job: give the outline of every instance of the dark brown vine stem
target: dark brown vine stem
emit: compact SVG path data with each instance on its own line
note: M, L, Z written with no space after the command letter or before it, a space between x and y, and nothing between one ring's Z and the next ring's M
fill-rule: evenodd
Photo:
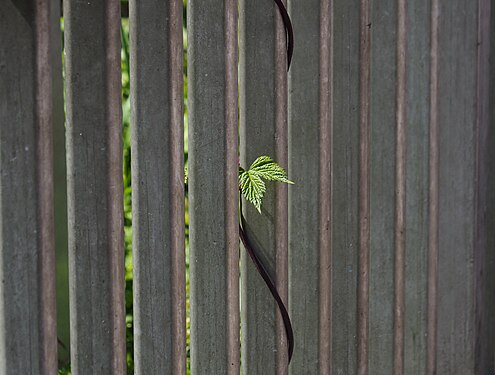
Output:
M258 272L261 276L269 289L279 308L283 321L286 333L288 344L288 362L290 363L292 357L294 346L294 339L293 330L289 314L285 305L281 298L275 285L264 265L251 244L243 228L245 220L243 215L241 213L241 223L239 227L239 232L241 240L247 252L254 264Z
M287 55L288 65L287 70L289 70L292 58L294 45L294 38L292 24L286 8L282 1L283 0L274 0L278 8L283 21L284 27L286 32L287 50Z

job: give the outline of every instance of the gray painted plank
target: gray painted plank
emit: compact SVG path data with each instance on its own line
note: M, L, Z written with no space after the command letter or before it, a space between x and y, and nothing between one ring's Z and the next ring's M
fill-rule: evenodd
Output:
M357 299L357 375L367 375L369 364L369 294L370 243L370 116L370 88L371 36L371 13L370 0L360 0L360 14L359 31L360 39L359 62L359 137L359 228L358 276Z
M53 215L52 109L51 34L50 2L18 2L2 1L0 20L0 104L0 211L0 292L2 299L0 306L0 373L5 374L51 374L57 371L54 230Z
M439 226L437 338L437 373L462 374L474 374L474 271L473 267L474 257L475 213L476 167L476 107L478 11L478 2L456 1L440 2L439 37L439 78L438 117L440 133L439 144Z
M426 350L427 274L428 225L428 187L429 180L428 173L429 151L429 99L430 65L431 1L424 2L408 2L407 17L407 42L406 63L407 87L406 182L406 251L405 260L406 264L405 285L404 350L404 374L424 374L426 367Z
M493 222L490 216L493 212L493 206L487 205L491 198L489 190L493 190L493 166L494 157L493 150L493 132L489 130L494 122L490 122L490 84L494 83L490 78L490 56L490 40L494 34L490 35L491 7L491 1L480 1L478 36L479 47L478 56L477 83L478 87L477 110L478 145L477 198L477 219L474 272L475 282L475 289L474 293L476 338L475 345L475 374L492 374L495 369L495 364L494 313L495 301L493 268L495 259L492 242L488 239L493 236Z
M394 350L393 365L393 374L404 374L404 348L405 280L406 220L406 150L407 143L406 139L407 127L407 79L406 74L407 30L407 5L405 0L398 0L397 5L397 12L396 77L396 123L395 176L395 202L394 245L395 249L394 258L394 331L393 346Z
M359 238L359 129L360 113L359 70L360 26L359 1L338 0L333 2L333 26L332 93L333 97L332 106L332 221L332 348L332 373L341 375L357 373L357 287Z
M321 322L320 308L322 294L330 295L330 282L319 288L320 275L316 272L321 264L320 253L321 247L320 238L326 238L323 247L330 244L330 234L328 222L320 223L320 206L329 209L330 195L330 170L325 175L329 183L320 188L320 168L321 152L330 155L329 143L320 149L320 134L323 128L330 130L329 118L322 119L320 112L320 100L325 100L329 92L320 93L320 81L329 82L330 68L326 72L326 77L320 79L320 43L328 42L320 40L320 0L303 1L290 1L289 6L294 32L299 42L305 39L305 43L296 43L291 68L289 72L289 154L289 176L296 184L289 189L289 275L290 315L294 327L295 345L296 349L290 368L291 374L317 374L320 367L328 365L330 355L329 340L330 332L329 315L330 307L326 306L326 322ZM319 352L320 344L320 335L325 336L326 358L325 363L321 363ZM329 282L330 276L329 263L323 268ZM325 201L320 203L319 194L321 189L327 189L323 192ZM329 248L325 248L328 261L330 257ZM331 109L327 101L326 106L327 113ZM324 324L325 329L320 332L320 324ZM325 45L330 50L330 42ZM327 39L330 34L326 33Z
M481 323L478 327L479 338L477 342L477 352L478 358L476 362L479 366L478 373L495 373L495 277L493 272L487 270L495 270L495 235L495 190L495 146L495 131L493 125L495 120L495 67L493 63L495 59L495 7L492 1L484 1L482 12L484 16L484 31L481 42L488 59L483 61L484 66L478 78L478 84L481 84L484 101L481 108L480 118L481 122L481 129L479 133L479 140L481 145L480 162L483 166L480 170L480 175L485 174L484 181L480 178L481 189L485 190L480 195L478 206L480 219L480 244L484 258L481 263L481 281L485 283L481 289L483 292L478 303L478 307L481 311Z
M277 8L272 1L240 1L241 24L240 43L241 120L241 165L248 167L258 156L265 155L272 156L282 167L287 168L287 93L286 78L287 61L284 51L286 44ZM243 250L241 258L242 278L242 371L246 374L254 373L287 374L287 352L285 332L273 297ZM247 222L246 231L275 281L282 300L287 301L287 247L288 243L287 222L287 186L283 184L268 184L261 215L247 202L243 202L243 211Z
M124 266L123 234L122 127L120 50L120 1L96 2L78 2L66 0L64 4L66 63L68 206L71 335L71 351L72 373L77 374L123 374L126 368L125 353Z
M190 264L191 310L191 372L195 374L239 374L239 289L238 186L238 169L237 72L237 4L231 1L219 0L189 0L188 5L188 34L189 42L188 53L189 169Z
M439 0L431 0L431 13L430 60L430 94L429 147L428 216L428 245L427 268L427 319L426 356L426 375L432 375L436 374L437 340L437 307L438 283L437 279L438 269L438 249L439 203L439 153L438 149L439 141L438 100L439 54L438 36L439 24Z
M395 187L396 123L396 77L397 61L396 57L397 39L397 1L372 2L370 24L372 39L370 117L371 115L370 150L370 267L369 290L370 294L369 317L369 374L393 374L393 352L394 297L395 209Z
M160 1L148 2L130 1L131 78L131 128L133 207L134 334L135 350L135 371L140 374L185 374L185 269L184 224L183 139L182 0L166 2Z

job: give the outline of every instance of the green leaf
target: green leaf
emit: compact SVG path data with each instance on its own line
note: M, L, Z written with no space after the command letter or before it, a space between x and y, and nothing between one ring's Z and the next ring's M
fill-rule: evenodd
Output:
M287 178L288 176L285 170L273 160L268 156L260 156L254 161L249 169L253 173L254 173L267 180L272 181L276 181L291 184L295 184Z
M248 201L249 201L255 206L257 210L261 213L261 207L263 196L266 191L266 187L264 182L259 175L249 170L244 170L239 176L239 187L242 193Z
M283 182L290 184L294 183L288 179L287 172L268 156L259 156L252 164L248 170L245 170L241 167L239 167L239 188L244 197L253 204L261 214L261 210L262 200L266 191L266 187L263 180Z

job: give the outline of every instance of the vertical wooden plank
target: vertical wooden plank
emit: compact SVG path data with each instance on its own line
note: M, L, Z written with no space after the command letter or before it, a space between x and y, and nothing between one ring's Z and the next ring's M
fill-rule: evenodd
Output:
M395 138L396 142L395 155L395 183L394 242L395 251L394 256L394 319L393 346L394 350L393 365L393 374L404 374L404 352L405 296L406 236L406 140L407 106L406 85L407 81L406 70L407 30L407 13L406 0L398 0L397 5L397 12L396 77L396 89Z
M487 205L490 198L489 190L493 189L492 173L488 168L493 166L493 154L488 150L493 148L493 132L490 132L490 112L489 108L490 102L490 84L494 82L490 80L490 40L495 36L491 34L490 26L491 18L491 1L480 0L478 11L478 56L477 79L477 141L478 145L477 158L477 200L476 204L477 216L474 269L475 287L474 295L475 311L475 363L474 374L492 374L495 369L495 341L494 337L495 330L494 319L495 295L493 287L495 278L492 272L494 265L493 247L489 247L489 238L493 232L493 223L490 219L490 215L493 211L493 207Z
M495 120L495 70L493 62L495 58L495 7L492 1L481 1L480 14L482 21L480 29L482 58L483 67L479 72L478 78L479 94L483 101L479 103L481 126L479 133L481 167L479 171L480 188L484 190L480 195L478 206L480 219L479 246L483 256L478 261L477 276L484 285L478 283L479 293L477 304L477 315L481 324L477 325L478 329L477 336L476 361L477 367L474 373L495 373L495 278L494 273L489 271L495 269L495 238L493 234L495 230L495 165L495 131L492 125Z
M438 374L474 374L474 262L474 251L476 219L475 209L477 136L476 123L478 8L478 2L453 1L441 2L438 34L438 112L439 141L439 170L438 181L439 197L438 258L437 361L436 370Z
M359 102L360 106L359 129L359 242L358 265L357 322L357 375L367 375L369 370L369 348L370 292L370 253L370 171L370 99L371 27L371 7L370 0L360 0L360 24L359 28L360 36L359 65Z
M371 30L371 34L370 119L370 230L369 307L369 374L393 374L393 347L394 302L395 217L396 161L396 143L397 51L397 0L388 1L372 2L370 23L366 26Z
M427 266L428 270L427 279L427 339L426 348L427 352L426 365L426 371L427 375L436 375L437 357L438 280L438 263L439 209L439 124L438 120L439 49L439 0L431 0L431 13L430 80L430 108L429 131L429 171L428 204L428 247Z
M289 176L296 184L289 189L289 275L290 313L295 332L295 351L290 370L294 374L309 373L329 374L331 346L330 334L331 296L331 272L330 268L331 248L330 224L331 186L330 161L331 153L330 102L331 82L330 55L331 51L330 32L331 25L330 12L330 0L313 0L308 2L293 1L289 2L289 11L298 41L307 41L303 43L296 43L291 68L289 72Z
M360 59L362 69L366 69L369 57L364 51L360 52L360 41L366 43L360 37L360 1L337 0L332 2L333 26L332 99L332 214L331 218L332 232L332 300L332 373L337 374L357 374L357 327L358 317L357 305L359 239L359 198L365 191L367 184L363 178L360 188L360 116L366 116L366 104L359 102L367 99L366 83L362 82L360 98L360 78L364 78L364 71L360 74ZM365 313L366 308L360 300L361 313Z
M188 5L188 46L189 152L189 188L191 311L191 372L195 374L239 374L239 294L238 181L237 64L237 5L234 1L214 0L189 0Z
M318 324L318 370L320 374L331 374L332 331L331 327L332 315L332 284L331 280L332 274L331 268L332 242L331 214L332 206L332 175L331 171L332 157L332 101L333 97L332 86L333 82L332 69L333 48L331 36L332 32L332 4L330 0L320 1L319 38L319 75L320 79L319 90L319 142L318 146L319 154L319 189L318 196L319 202L318 207L319 233L318 237L319 253L318 281L319 303L318 311L319 315Z
M185 374L185 282L183 141L182 0L165 2L161 1L142 2L130 1L131 81L131 140L132 154L134 309L135 371L141 374Z
M241 76L241 164L247 167L259 156L268 155L274 158L282 167L287 168L287 59L285 51L286 43L281 20L277 8L273 2L265 1L240 1L241 21L240 26L241 60L240 72ZM241 308L242 320L242 373L287 374L287 344L282 322L275 303L269 291L252 264L243 251L242 260L242 304ZM283 300L287 302L287 253L288 237L287 186L282 184L268 186L261 215L250 205L244 202L244 215L247 221L246 230L247 234L254 242L258 252L270 271Z
M51 374L57 371L54 232L53 215L52 86L51 45L51 10L49 1L17 2L3 1L0 19L0 76L2 84L0 88L0 163L1 167L0 184L0 292L2 299L0 306L0 372L6 374L28 373L33 374Z
M67 140L69 255L71 332L71 351L72 373L77 374L125 374L125 331L124 284L122 149L121 129L122 123L120 49L120 5L118 1L96 2L80 2L65 0L64 5L66 62Z
M405 167L406 171L406 196L405 209L406 213L405 232L405 300L404 323L404 374L423 374L426 368L426 349L427 279L428 219L428 185L429 137L430 65L431 1L420 2L407 1L407 22L406 77L407 81L406 110L407 114Z

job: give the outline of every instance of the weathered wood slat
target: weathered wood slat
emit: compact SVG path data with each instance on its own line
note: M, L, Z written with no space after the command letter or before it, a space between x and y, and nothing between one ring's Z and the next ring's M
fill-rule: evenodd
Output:
M183 85L182 0L165 2L161 1L144 2L130 1L131 113L131 138L132 160L134 308L135 371L140 374L185 374L186 357L185 348L185 285L183 143Z
M475 374L495 373L495 284L493 271L495 267L495 245L493 233L495 233L495 203L494 199L495 167L495 140L493 128L495 116L495 71L493 63L495 55L495 7L491 1L484 0L479 3L479 17L478 38L479 44L477 78L477 97L478 155L478 166L477 179L478 183L477 200L477 231L475 267L475 281L477 285L475 289L475 318L476 332L475 355Z
M48 1L38 2L3 2L0 18L0 165L1 169L0 182L0 293L2 297L0 312L0 372L4 374L51 374L56 372L57 366L54 227L53 218L53 154L52 131L53 100L52 89L52 42L51 7Z
M241 94L240 108L241 112L241 164L247 167L260 155L268 155L275 159L282 167L287 168L287 60L285 52L286 42L281 19L274 2L240 1L241 21L240 26L241 60L240 70ZM242 260L242 359L243 373L252 373L287 374L287 344L283 324L271 294L252 264L243 251ZM265 198L261 215L249 204L245 202L243 206L245 217L247 221L246 230L247 234L254 242L258 252L270 271L283 300L287 302L288 237L287 186L283 184L269 184Z
M396 129L397 77L397 5L395 0L372 2L370 23L366 26L371 30L370 95L370 214L369 218L370 226L369 301L369 374L393 375L394 338L394 263L396 251L395 240L396 191L397 187L396 174L396 151L399 147L396 143Z
M474 292L476 287L474 265L476 257L476 239L477 211L476 207L478 134L477 112L478 22L478 2L467 2L454 0L447 3L439 2L438 44L438 98L432 111L436 111L439 131L438 138L438 270L436 364L436 373L463 374L474 374L475 362L475 315Z
M430 88L429 109L430 113L429 120L429 156L428 215L428 248L427 267L428 271L427 276L427 339L426 348L427 352L426 363L426 371L427 375L432 375L436 374L437 351L437 312L438 290L438 231L439 189L438 185L439 167L439 154L438 150L439 138L438 113L438 84L439 62L438 30L439 26L439 0L431 0L431 23L430 52Z
M398 0L397 5L397 21L396 28L397 32L396 55L396 88L395 119L395 183L394 242L395 251L394 256L394 315L393 338L393 374L404 374L404 350L405 330L404 323L405 307L406 237L406 159L407 143L406 139L407 127L407 82L406 71L407 33L407 5L405 0Z
M369 335L370 275L370 199L370 110L370 98L371 28L370 0L360 0L359 7L360 11L359 28L360 42L359 51L359 176L358 180L359 200L359 237L358 270L357 315L357 375L367 375L369 363Z
M330 268L331 248L330 224L331 188L330 160L331 154L330 140L331 100L330 93L331 75L330 62L331 38L330 1L311 0L306 2L294 1L288 2L297 41L289 75L289 154L289 176L296 184L289 188L289 271L291 276L289 281L290 313L295 332L295 347L301 349L295 351L290 370L292 374L317 373L324 374L329 373L330 366L331 344L330 336L331 312L330 300L331 292L331 272Z
M360 79L364 77L364 72L360 75L360 56L362 56L362 64L366 64L366 54L360 52L360 25L361 21L359 0L347 1L346 0L333 1L332 8L332 81L332 212L331 217L332 239L332 261L331 265L332 275L332 321L331 332L332 348L342 348L342 350L334 349L331 353L331 373L353 374L357 373L358 286L359 223L359 197L366 192L366 183L364 178L360 189L360 118L366 114L361 112L360 95L367 97L365 84L360 93ZM366 302L362 299L360 308L364 311ZM328 370L320 374L330 374Z
M232 1L217 0L213 1L189 0L188 5L188 27L189 45L188 49L189 149L189 201L190 235L191 329L191 372L195 374L239 374L239 257L238 206L238 132L237 109L238 104L237 85L237 4Z
M125 343L123 218L121 77L120 54L120 12L119 1L95 2L78 2L66 0L64 4L66 65L67 139L69 256L71 331L71 351L72 373L77 374L123 374L126 368Z
M426 368L427 308L427 268L428 232L429 140L430 67L431 9L431 1L421 2L413 2L409 1L407 5L406 62L406 106L407 119L406 124L406 154L405 158L406 178L406 191L405 254L405 290L404 331L404 374L423 374Z

